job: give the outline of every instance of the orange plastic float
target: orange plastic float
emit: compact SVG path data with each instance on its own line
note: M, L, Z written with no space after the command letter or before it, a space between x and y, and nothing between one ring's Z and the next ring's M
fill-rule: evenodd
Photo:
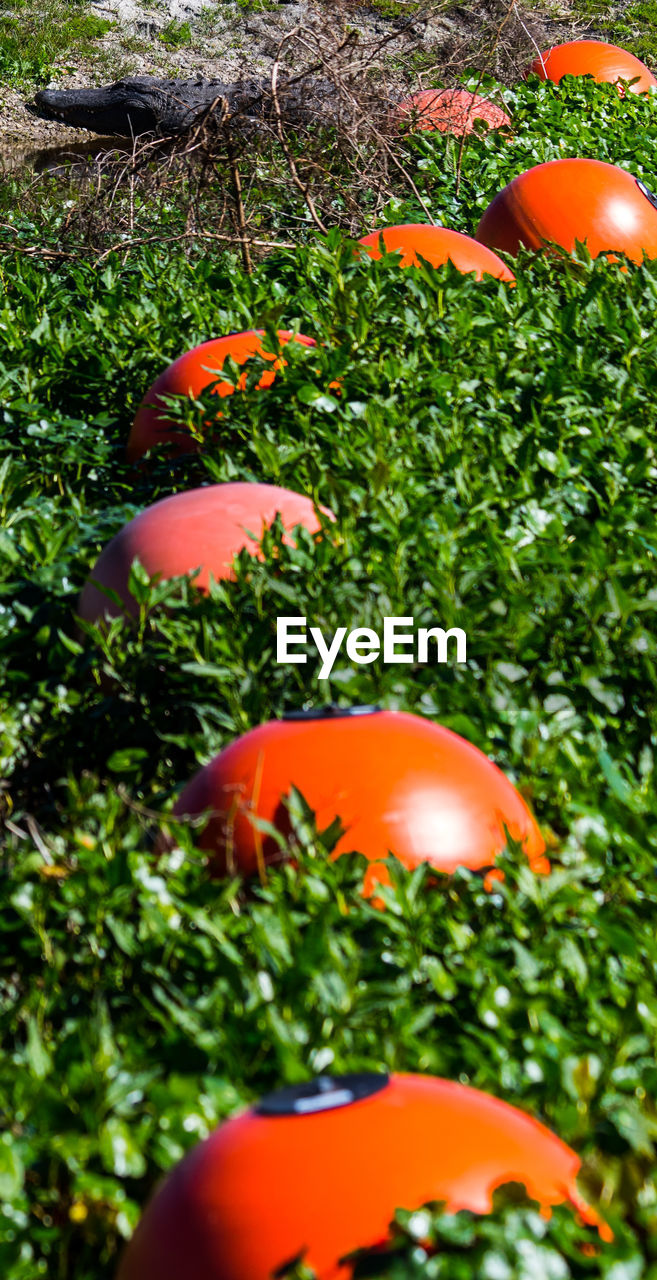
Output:
M138 558L151 577L170 578L199 570L194 585L207 591L211 574L215 579L230 578L234 557L244 548L254 554L258 554L258 542L279 513L287 530L301 524L312 533L319 531L321 525L311 499L278 486L257 483L235 482L193 489L160 500L137 515L104 548L82 591L78 606L78 615L91 623L123 613L137 615L138 608L128 589L129 574L134 559ZM102 588L117 592L123 607L107 596Z
M286 836L290 830L285 800L294 784L314 811L319 829L325 829L338 815L345 830L331 856L357 850L371 861L363 889L368 896L376 884L389 882L388 870L381 862L391 851L408 869L426 861L444 873L462 866L486 870L506 845L505 827L513 839L521 841L534 871L549 871L542 835L525 802L503 773L479 749L446 728L415 715L371 707L331 708L295 713L257 727L232 743L195 775L180 796L173 812L178 818L213 813L199 839L200 847L211 854L211 868L217 875L236 872L248 876L282 857L277 842L254 827L253 818L265 819Z
M547 1128L515 1107L468 1086L426 1076L366 1073L324 1078L273 1093L248 1110L224 1123L185 1157L158 1190L146 1210L119 1268L118 1280L269 1280L300 1257L321 1280L349 1280L354 1268L341 1260L357 1249L385 1247L396 1209L415 1209L429 1202L445 1201L449 1211L491 1212L493 1190L508 1181L522 1182L545 1210L563 1202L572 1204L580 1217L606 1235L606 1228L580 1196L576 1183L580 1158Z
M633 93L646 93L650 86L657 85L657 79L641 61L628 51L609 43L595 40L576 40L552 47L538 55L529 68L543 80L550 80L558 83L566 75L581 76L590 75L598 82L617 83L620 92L624 95L626 88ZM624 83L632 80L637 81L631 85Z
M266 351L262 343L263 330L251 330L210 340L184 353L157 378L144 397L133 422L126 450L128 461L137 462L153 445L165 443L171 446L171 452L178 455L197 452L198 443L168 416L167 408L161 398L166 395L197 398L211 383L218 382L212 393L222 398L232 395L235 388L231 382L216 380L228 357L241 366L256 354L273 363L273 370L264 372L257 384L258 389L269 387L274 381L276 371L285 365L285 360ZM300 334L294 335L289 331L278 331L279 343L283 346L293 339L307 347L316 346L315 340ZM237 388L243 391L247 379L246 372L238 379Z
M513 282L515 278L512 272L499 257L470 237L450 229L423 224L404 224L384 227L365 236L358 243L365 248L372 259L377 260L382 256L380 245L381 237L387 253L400 252L400 264L403 268L417 264L420 257L437 267L451 261L458 270L464 273L474 272L479 281L485 273L501 280Z
M460 137L473 133L477 121L483 121L491 129L510 128L512 122L504 110L483 97L465 89L421 90L401 102L397 108L397 117L400 123L407 123L412 131L436 130L442 133L450 133Z
M585 242L593 258L606 251L620 251L637 263L642 262L644 253L650 258L657 256L657 199L640 180L621 168L592 159L560 159L538 165L515 178L496 196L483 215L476 232L476 238L490 248L516 254L521 245L536 251L553 242L572 253L576 241Z

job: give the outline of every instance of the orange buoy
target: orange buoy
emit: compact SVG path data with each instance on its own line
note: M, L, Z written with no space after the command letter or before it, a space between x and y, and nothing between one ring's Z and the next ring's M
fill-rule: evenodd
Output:
M407 869L426 861L444 873L460 867L488 868L507 843L505 831L522 843L534 871L549 870L542 835L525 802L504 774L479 750L454 732L419 716L372 707L334 708L292 714L259 726L233 742L194 776L181 794L173 812L177 817L195 817L211 810L211 816L199 839L200 847L211 854L210 866L216 875L237 872L248 877L264 864L280 860L279 844L254 826L253 818L264 819L286 836L291 831L285 801L294 785L315 812L318 828L325 829L338 815L345 829L331 856L357 850L371 861L363 890L368 896L375 885L390 881L382 861L391 851Z
M253 554L258 554L258 542L279 513L287 530L301 524L314 534L322 527L311 500L303 495L274 485L240 482L232 482L193 489L163 499L146 508L120 530L103 550L82 591L78 606L78 616L91 623L125 613L136 615L139 609L127 586L133 561L138 558L151 577L167 579L199 570L194 585L207 591L211 574L216 579L231 578L234 557L245 548ZM118 594L122 607L104 594L108 589Z
M644 254L650 258L657 256L657 199L640 180L621 168L592 159L560 159L538 165L514 178L494 199L485 212L477 229L476 238L488 247L516 254L521 245L536 251L553 242L571 253L575 248L575 241L584 242L593 258L606 251L618 251L640 264Z
M521 1182L548 1213L551 1206L567 1202L606 1239L606 1227L581 1197L575 1180L581 1164L578 1155L538 1121L507 1103L468 1086L422 1075L363 1073L337 1077L322 1076L307 1084L281 1089L220 1126L185 1157L155 1193L122 1259L117 1280L268 1280L299 1258L322 1280L349 1280L354 1270L343 1258L357 1249L386 1247L395 1211L444 1200L449 1211L491 1212L493 1192L507 1181Z
M128 461L136 462L155 444L165 443L171 446L171 452L177 455L198 451L197 442L170 417L162 396L197 397L215 381L213 393L224 398L234 393L234 385L227 381L216 381L228 357L241 366L256 354L273 363L272 371L265 371L256 385L258 389L269 387L274 381L276 371L286 364L285 360L266 351L261 340L265 333L263 329L232 334L205 342L184 353L159 375L144 397L137 411L131 430L126 450ZM277 336L282 347L292 339L308 347L316 345L314 339L287 331L278 331ZM246 371L237 381L237 388L243 390L246 385Z
M401 254L400 265L404 267L416 265L420 257L437 267L451 261L458 270L464 273L474 272L479 281L485 273L501 280L514 282L515 278L512 272L500 258L467 235L446 228L422 224L403 224L384 227L365 236L359 242L374 260L381 258L380 241L382 237L386 253L397 252Z
M551 47L537 56L528 70L535 73L543 80L550 80L558 83L566 75L581 76L590 75L598 82L617 83L622 95L628 87L631 93L646 93L650 86L657 85L657 79L639 59L626 50L606 42L594 40L575 40ZM635 84L627 85L630 80L635 80Z
M489 129L510 128L512 122L504 110L480 95L462 88L449 88L441 90L426 90L415 93L398 105L396 114L399 121L410 125L411 130L435 130L461 137L473 133L477 121L484 121Z

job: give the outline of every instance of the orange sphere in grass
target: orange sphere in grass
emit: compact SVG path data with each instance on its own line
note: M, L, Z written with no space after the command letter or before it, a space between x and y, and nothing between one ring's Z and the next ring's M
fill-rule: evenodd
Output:
M581 76L590 75L598 82L617 83L620 93L624 94L627 87L631 93L646 93L651 86L657 85L657 79L641 61L627 50L606 42L594 40L575 40L551 47L536 57L529 68L543 80L550 80L558 83L566 75ZM637 81L630 85L622 82Z
M281 858L277 842L254 827L253 818L265 819L285 836L291 830L285 801L294 785L315 812L318 828L325 829L338 815L345 830L332 857L357 849L371 862L364 889L368 896L376 884L390 881L383 860L392 852L407 869L426 861L441 872L453 872L459 865L481 870L490 867L507 842L506 831L523 846L534 871L549 870L542 835L525 802L508 779L480 750L450 730L416 715L367 707L298 713L261 725L234 741L194 776L181 794L173 812L177 817L211 815L200 837L200 847L210 853L212 870L220 875L237 871L246 876Z
M585 243L593 258L607 251L623 253L637 263L642 262L644 253L649 258L657 257L657 199L640 180L619 167L591 159L560 159L538 165L514 178L493 200L483 215L476 232L477 239L490 248L516 254L521 245L536 251L553 242L572 253L576 241Z
M413 130L436 130L442 133L450 133L460 137L472 133L478 120L485 122L490 129L509 129L512 122L505 111L487 99L465 89L426 90L417 92L399 104L396 112L400 122L408 122Z
M256 355L272 363L272 371L266 370L256 385L259 390L268 387L274 382L276 371L286 364L284 359L267 351L262 342L264 330L251 330L209 340L184 353L159 375L142 400L132 426L126 450L128 461L136 462L154 445L165 443L171 446L171 452L178 454L197 452L198 444L171 417L162 396L197 397L215 381L214 393L222 399L233 394L234 386L230 381L216 381L228 358L241 366ZM288 331L278 331L279 343L283 346L293 339L307 347L316 346L315 340L301 334L295 335ZM237 388L243 390L247 381L246 371L237 381Z
M423 258L437 268L449 261L462 273L474 272L478 281L485 275L490 275L498 279L511 282L515 280L513 273L499 257L470 237L447 228L421 224L403 224L384 227L365 236L359 242L374 261L381 258L380 240L382 238L387 253L399 252L401 256L400 263L402 267L417 265L419 258Z
M357 1249L385 1249L396 1210L444 1200L450 1212L490 1213L494 1191L508 1181L522 1182L547 1215L553 1205L568 1203L604 1237L605 1228L577 1190L578 1156L544 1125L513 1106L468 1086L425 1075L371 1073L317 1079L275 1092L222 1124L192 1150L157 1189L121 1261L117 1280L269 1280L299 1258L322 1280L350 1280L354 1266L343 1259Z
M151 577L170 578L200 570L194 584L207 591L211 574L217 580L231 577L234 558L244 547L253 554L258 554L258 542L279 513L287 530L303 524L312 534L320 530L321 524L311 500L303 495L274 485L236 482L198 488L167 497L148 507L122 528L103 550L82 591L78 606L78 616L91 623L123 614L136 615L139 610L128 588L129 575L133 561L138 558ZM115 604L102 588L118 593L121 604Z

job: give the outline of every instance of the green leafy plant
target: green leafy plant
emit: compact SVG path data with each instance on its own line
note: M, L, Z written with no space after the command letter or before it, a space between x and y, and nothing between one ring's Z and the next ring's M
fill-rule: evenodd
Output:
M191 29L189 23L174 19L159 33L159 40L169 48L176 49L190 45L192 41Z

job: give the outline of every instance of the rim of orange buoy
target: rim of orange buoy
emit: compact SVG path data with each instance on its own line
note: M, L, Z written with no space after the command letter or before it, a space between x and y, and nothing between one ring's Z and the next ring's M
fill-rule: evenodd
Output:
M525 79L532 71L543 81L550 80L557 84L568 74L576 77L590 75L598 83L615 83L622 98L628 92L639 94L647 93L651 87L657 86L657 79L645 64L628 50L609 42L585 39L569 41L548 48L540 52L524 73Z
M231 359L240 366L244 366L255 357L260 357L272 367L263 369L255 390L270 388L280 370L288 364L283 354L267 351L262 340L267 337L264 328L230 332L207 340L183 352L161 372L145 393L135 414L126 446L127 462L137 463L148 450L158 445L166 445L168 453L173 456L197 453L201 445L181 425L170 418L170 409L162 400L162 396L177 396L183 404L186 399L197 398L212 386L212 395L222 400L247 387L248 370L244 369L234 384L221 375L226 361ZM278 342L281 349L294 342L304 347L317 347L316 339L290 330L276 330ZM216 418L224 417L222 411L217 409Z
M378 260L385 254L400 254L399 265L403 268L418 265L420 257L436 268L443 266L449 261L463 274L475 274L477 281L487 275L511 284L515 283L515 275L495 251L479 242L475 238L449 228L427 223L406 223L381 227L361 238L358 243L372 260Z
M503 109L489 99L463 87L418 90L398 104L395 114L396 123L408 126L409 131L436 131L460 136L469 135L475 131L477 120L487 124L489 130L512 129L512 121Z

